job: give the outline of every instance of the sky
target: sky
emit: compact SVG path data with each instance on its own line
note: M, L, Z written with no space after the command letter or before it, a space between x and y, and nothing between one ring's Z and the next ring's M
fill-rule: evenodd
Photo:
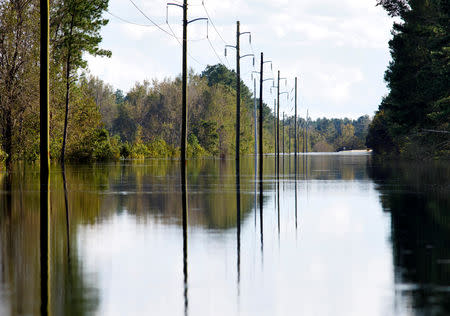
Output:
M288 115L293 115L293 96L294 78L298 76L298 103L300 115L304 117L308 111L311 118L324 117L355 118L366 114L373 115L387 90L383 77L390 60L388 42L391 37L392 20L381 7L376 6L375 0L204 0L189 0L188 17L192 19L210 16L212 22L200 21L189 24L188 31L188 67L200 74L207 66L221 62L235 70L235 49L228 49L226 59L224 55L224 45L236 45L236 20L241 22L241 32L251 32L251 45L247 35L241 35L241 55L254 53L257 57L255 69L251 58L241 59L241 77L253 91L252 71L259 70L259 55L264 51L264 60L271 60L274 65L266 64L264 68L264 79L276 78L278 69L283 79L279 89L290 93L281 96L280 109ZM110 0L109 11L104 16L109 19L109 24L102 29L103 40L101 47L112 51L112 58L87 56L90 73L126 93L137 81L172 78L181 74L182 49L177 39L156 27L128 0ZM167 11L166 0L132 0L147 16L170 34L182 38L182 9L171 5ZM274 103L275 89L270 90L271 80L264 83L264 101L272 108ZM135 25L127 22L145 25Z

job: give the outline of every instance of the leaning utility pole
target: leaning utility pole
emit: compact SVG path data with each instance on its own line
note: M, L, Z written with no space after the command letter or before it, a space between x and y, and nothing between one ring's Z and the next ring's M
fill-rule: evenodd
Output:
M50 166L49 155L49 0L41 0L40 3L40 274L41 296L41 305L40 307L41 315L48 315L49 311L50 292L49 271L49 170Z

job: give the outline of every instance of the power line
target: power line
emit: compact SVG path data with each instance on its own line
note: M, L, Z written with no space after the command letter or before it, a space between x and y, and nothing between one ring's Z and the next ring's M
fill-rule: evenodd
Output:
M129 0L138 11L148 20L155 26L159 29L165 33L170 36L172 36L176 38L175 34L172 34L168 32L168 31L164 29L159 25L151 19L137 6L133 0Z
M182 47L183 45L180 40L175 34L172 28L168 22L167 23L167 24L169 28L172 33L172 35L177 41ZM206 65L202 63L195 58L189 53L188 52L188 56L197 63L202 66L204 66Z
M204 3L204 1L202 1L202 5L204 9L204 10L208 17L214 29L219 36L222 41L227 45L228 43L225 41L216 27L215 24L211 18L211 16L210 16Z
M136 23L128 20L117 15L107 10L106 12L115 18L125 23L134 25L138 26L147 27L153 27L156 25L144 24Z
M219 60L222 65L223 63L223 61L222 60L216 51L209 38L207 38L208 42L214 53Z
M151 24L143 24L134 22L121 17L109 11L105 11L109 14L115 18L123 22L128 24L133 25L144 27L155 27L155 25ZM195 39L191 39L187 41L189 42L196 42L203 41L207 39L205 36L204 38ZM170 35L173 37L178 39L181 40L181 38L176 36L174 32L173 35L172 34L168 34ZM160 24L159 26L163 25L164 24Z

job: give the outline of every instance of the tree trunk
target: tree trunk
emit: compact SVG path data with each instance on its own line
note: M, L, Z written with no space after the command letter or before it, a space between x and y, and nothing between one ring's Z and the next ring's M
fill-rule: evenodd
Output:
M67 136L68 117L69 109L69 102L70 82L70 52L67 61L67 68L66 83L66 87L65 108L65 118L64 123L63 142L61 152L61 157L60 159L62 164L64 165L65 157L65 151Z

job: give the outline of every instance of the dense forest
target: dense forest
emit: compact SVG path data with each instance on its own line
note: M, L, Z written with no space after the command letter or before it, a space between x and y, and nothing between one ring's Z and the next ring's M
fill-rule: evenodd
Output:
M100 33L102 27L109 22L102 15L108 7L108 0L78 1L52 0L51 5L50 20L50 81L50 152L52 160L95 161L125 158L176 157L179 151L181 118L181 78L137 82L131 90L125 93L89 74L84 56L88 54L109 57L113 53L100 47L102 39ZM37 161L39 153L39 2L35 0L0 1L0 160L9 166L16 160ZM209 66L200 74L189 73L189 117L188 156L229 156L234 153L236 76L234 71L220 64ZM328 151L363 148L369 122L369 116L363 116L357 120L339 119L298 120L299 151ZM241 154L248 154L254 151L253 99L251 90L241 81ZM274 115L268 106L264 104L264 152L274 152ZM280 141L284 142L280 149L294 151L293 116L283 120Z
M390 92L383 100L370 128L366 144L379 154L396 155L413 158L427 158L450 157L450 39L449 35L450 23L449 17L450 7L450 1L434 0L378 0L378 4L383 6L387 11L389 15L397 18L392 31L393 37L389 44L392 60L385 74L385 78Z

